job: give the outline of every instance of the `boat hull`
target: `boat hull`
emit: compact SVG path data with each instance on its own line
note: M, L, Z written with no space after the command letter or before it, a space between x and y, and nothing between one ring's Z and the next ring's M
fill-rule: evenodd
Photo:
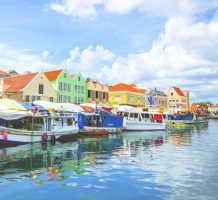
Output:
M126 122L126 126L124 130L127 131L161 131L166 130L166 124L164 123L150 123L142 122L138 121L140 122L128 120Z
M3 144L19 144L24 143L22 144L29 143L47 141L57 139L58 139L64 136L67 136L78 133L79 129L76 127L69 128L71 127L63 128L65 127L58 129L60 130L48 131L31 131L14 129L2 127L0 127L0 143Z
M92 136L97 135L106 135L112 133L117 133L122 132L122 128L112 127L94 127L84 126L84 128L78 132L83 135L90 135L88 136L94 135Z

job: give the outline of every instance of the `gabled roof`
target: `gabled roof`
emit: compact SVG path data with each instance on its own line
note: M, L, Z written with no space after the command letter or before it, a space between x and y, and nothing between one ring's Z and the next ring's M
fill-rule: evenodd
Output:
M2 70L0 70L0 74L4 74L4 75L8 74L8 73Z
M74 75L70 75L70 76L72 79L75 78L76 74L72 74Z
M117 84L113 86L109 87L109 91L111 92L120 91L126 91L140 93L144 93L138 89L137 89L131 85L120 83L118 84Z
M177 93L179 96L185 96L183 92L178 88L177 87L173 87L173 88Z
M59 70L47 71L49 72L44 72L45 76L47 77L49 81L56 80L59 75L63 70L64 69L57 69Z
M4 92L7 93L11 93L20 91L27 86L30 82L31 81L37 76L38 72L34 73L26 74L24 74L11 77L3 78L4 84L4 88L5 88Z

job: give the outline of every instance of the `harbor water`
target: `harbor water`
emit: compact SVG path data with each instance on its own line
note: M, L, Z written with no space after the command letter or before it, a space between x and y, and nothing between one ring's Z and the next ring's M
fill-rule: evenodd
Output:
M40 143L21 145L13 147L0 147L0 199L15 200L107 200L157 200L161 199L172 200L195 200L218 200L218 120L210 120L208 125L192 126L188 126L184 129L173 129L168 131L148 132L125 132L107 137L98 137L92 138L82 137L63 143L57 142L54 144L44 144Z

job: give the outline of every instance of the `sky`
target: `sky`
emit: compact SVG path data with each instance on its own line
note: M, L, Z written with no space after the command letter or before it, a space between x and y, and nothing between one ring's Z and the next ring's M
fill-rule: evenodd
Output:
M109 85L119 83L136 84L140 86L164 91L171 86L175 86L191 90L191 102L208 101L218 104L218 0L118 0L36 0L0 0L0 69L5 70L14 69L20 73L27 71L46 71L65 67L71 75L80 72L86 77L91 77Z

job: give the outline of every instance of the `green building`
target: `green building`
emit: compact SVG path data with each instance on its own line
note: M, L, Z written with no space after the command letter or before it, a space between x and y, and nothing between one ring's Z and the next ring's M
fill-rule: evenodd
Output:
M88 93L86 81L83 77L81 73L79 73L75 75L71 75L72 83L72 91L73 89L72 97L73 103L78 104L83 103L87 103L88 95Z
M77 104L87 102L87 87L86 82L80 72L79 74L70 76L70 75L66 69L64 68L65 69L61 69L45 72L45 74L48 79L53 87L57 92L57 102L62 103L68 102Z

